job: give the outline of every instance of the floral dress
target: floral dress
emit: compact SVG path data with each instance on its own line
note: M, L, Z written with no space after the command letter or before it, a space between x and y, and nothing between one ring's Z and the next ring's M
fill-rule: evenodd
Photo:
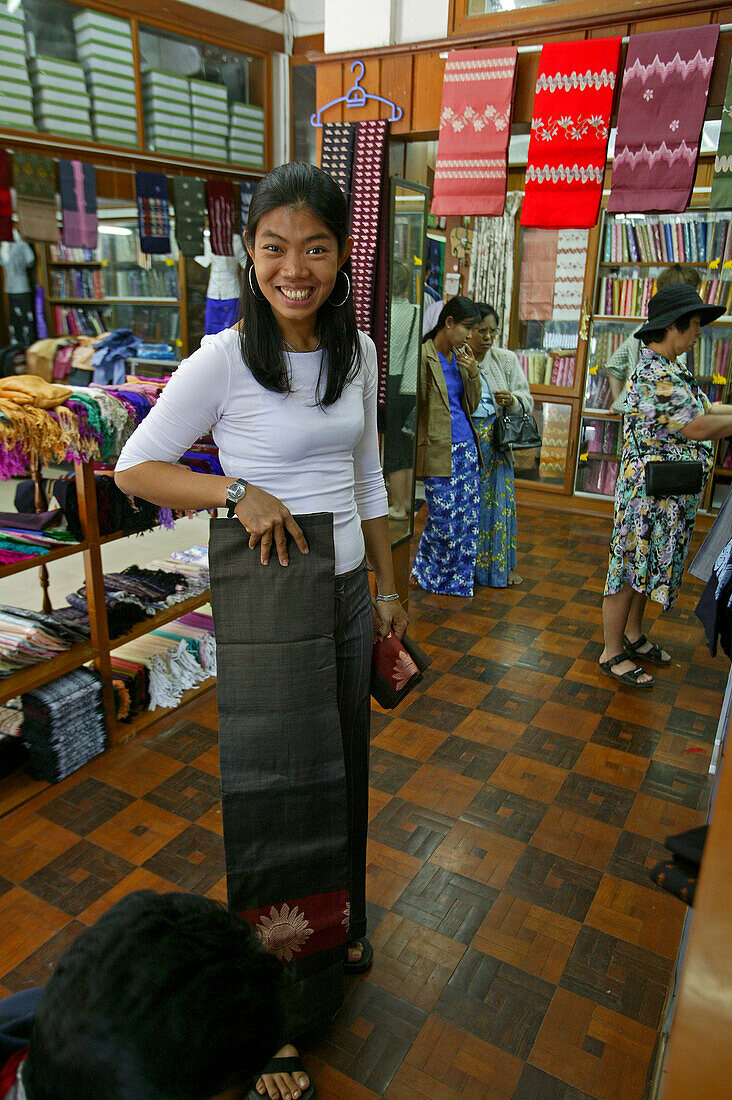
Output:
M618 594L625 584L659 603L667 610L673 606L678 595L701 493L661 498L647 497L645 489L644 460L693 460L703 462L707 477L713 463L713 446L710 442L689 440L681 434L681 429L711 408L709 400L685 368L644 347L639 360L628 380L624 403L624 440L620 473L616 484L614 518L605 595Z

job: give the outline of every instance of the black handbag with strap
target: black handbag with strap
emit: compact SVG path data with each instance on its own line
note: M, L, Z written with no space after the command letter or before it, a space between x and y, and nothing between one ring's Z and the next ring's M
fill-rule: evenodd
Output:
M633 423L629 421L628 425L638 457L643 461L646 496L658 499L677 496L694 495L701 492L704 482L704 464L697 460L647 460L643 455L639 446Z
M495 450L506 452L513 450L537 449L541 447L542 441L535 418L523 409L520 415L512 415L505 412L497 411L493 432L493 445Z

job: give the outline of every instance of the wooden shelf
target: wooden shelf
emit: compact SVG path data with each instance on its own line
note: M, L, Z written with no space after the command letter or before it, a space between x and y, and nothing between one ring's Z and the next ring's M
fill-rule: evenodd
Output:
M122 636L110 640L110 649L114 650L140 637L152 632L157 628L175 620L205 604L210 603L210 590L206 588L204 592L165 608L143 622L137 624Z
M159 707L151 711L146 710L138 714L130 721L118 720L116 730L115 745L119 744L136 736L141 732L176 711L215 689L216 677L210 677L201 684L184 692L180 703L174 708L163 708Z
M31 568L38 567L88 549L88 542L78 542L78 543L62 545L58 550L52 550L46 554L38 555L21 562L0 565L0 579ZM2 531L0 531L0 537L2 537Z
M605 419L622 420L621 415L610 410L604 410L588 408L583 408L581 414L582 418L600 418Z
M52 260L48 260L49 267L50 266L86 267L84 266L95 267L102 267L102 261L74 261Z
M622 322L643 323L647 322L647 317L643 316L628 316L592 314L591 321L610 322ZM714 325L728 324L732 323L732 315L723 315L709 324ZM705 328L710 326L704 326Z
M690 267L698 267L707 268L712 261L661 260L648 260L624 261L600 261L598 266L603 267L659 267L672 266L677 263L683 266Z
M715 466L713 470L713 476L729 477L732 478L732 469L727 467L719 466Z
M68 304L83 305L89 307L97 307L104 306L107 300L103 298L98 299L78 298L48 298L49 304Z
M620 462L622 456L616 454L600 452L587 452L587 460L580 459L580 461L588 461L592 459L596 460Z
M176 298L164 297L128 297L130 298L112 296L108 296L104 300L109 303L136 304L180 305L180 300Z
M78 644L50 659L14 672L7 678L0 680L0 703L23 693L31 691L53 680L70 672L93 659L95 655L91 641Z

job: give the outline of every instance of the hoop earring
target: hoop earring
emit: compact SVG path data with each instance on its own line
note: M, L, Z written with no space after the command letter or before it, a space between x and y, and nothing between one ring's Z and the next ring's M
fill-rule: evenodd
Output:
M259 300L265 300L265 296L262 294L257 294L254 288L252 279L252 275L254 271L253 265L250 264L248 271L248 280L251 292L254 297Z
M343 274L347 282L347 288L345 296L342 301L335 303L329 296L328 300L329 304L336 308L343 306L348 299L351 293L351 282L347 272L340 269L339 270L338 274Z

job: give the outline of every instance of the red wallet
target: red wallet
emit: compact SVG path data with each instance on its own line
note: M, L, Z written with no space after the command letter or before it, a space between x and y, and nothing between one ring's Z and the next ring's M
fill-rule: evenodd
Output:
M405 637L401 640L391 631L386 637L375 641L372 654L371 694L384 709L393 709L422 678L422 673L431 663L431 659L411 640Z

